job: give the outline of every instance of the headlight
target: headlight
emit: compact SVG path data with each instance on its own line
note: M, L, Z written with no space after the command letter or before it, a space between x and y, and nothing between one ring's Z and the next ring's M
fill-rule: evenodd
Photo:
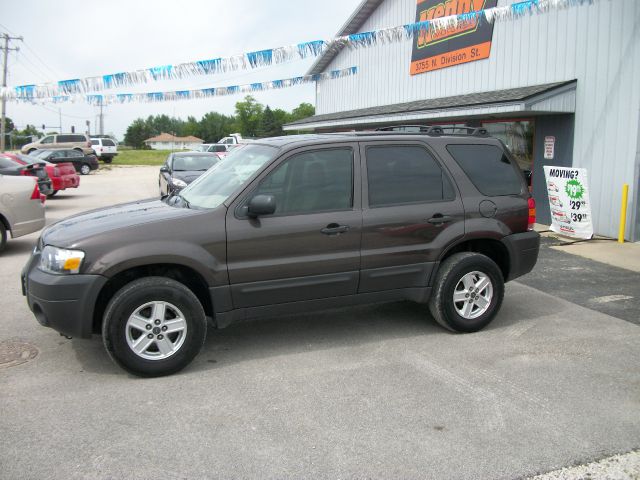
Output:
M172 177L171 181L173 185L178 187L183 188L187 186L186 182L183 181L183 180L173 177Z
M39 268L43 271L56 274L78 274L85 255L83 251L63 249L48 245L44 247L41 254Z

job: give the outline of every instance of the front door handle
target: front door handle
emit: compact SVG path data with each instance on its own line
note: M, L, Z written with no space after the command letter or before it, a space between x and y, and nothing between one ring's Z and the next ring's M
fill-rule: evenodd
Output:
M340 225L336 223L331 223L321 230L321 234L322 233L326 235L335 235L347 232L348 231L350 227L347 225Z
M454 219L450 216L440 214L436 214L426 221L431 224L436 225L440 225L450 222Z

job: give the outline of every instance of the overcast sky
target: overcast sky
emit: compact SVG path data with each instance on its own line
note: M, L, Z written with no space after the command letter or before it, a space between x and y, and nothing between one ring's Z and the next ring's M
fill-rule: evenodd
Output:
M324 0L317 2L294 0L209 0L155 1L127 0L47 1L23 0L16 2L1 0L0 5L0 32L24 37L24 42L13 42L21 51L10 54L8 85L13 86L106 74L155 66L229 56L244 52L333 37L361 0ZM243 99L241 95L200 100L116 105L105 107L105 133L114 133L121 139L127 126L136 118L163 113L185 119L190 114L199 119L205 112L233 113L235 102ZM225 86L286 78L306 73L313 58L265 68L233 72L225 75L201 76L111 90L107 93L158 91ZM11 102L7 104L7 114L20 129L27 124L45 125L52 130L58 130L59 121L58 108L62 108L62 131L69 131L74 124L77 131L84 131L85 120L90 120L93 133L98 109L83 103L69 104L28 105ZM302 102L315 103L313 84L253 94L259 101L272 107L290 110Z

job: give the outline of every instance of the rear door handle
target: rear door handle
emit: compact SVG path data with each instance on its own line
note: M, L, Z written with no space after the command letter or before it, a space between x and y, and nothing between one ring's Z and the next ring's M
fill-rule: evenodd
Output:
M347 225L340 225L336 223L331 223L321 230L321 234L322 233L326 235L335 235L347 232L348 231L350 227Z
M435 215L426 221L431 224L436 225L440 225L450 222L454 219L450 216L448 216L440 214L435 214Z

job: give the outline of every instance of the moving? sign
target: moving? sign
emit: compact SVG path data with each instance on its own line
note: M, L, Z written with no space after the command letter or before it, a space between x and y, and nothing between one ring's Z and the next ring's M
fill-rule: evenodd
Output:
M567 236L583 239L590 239L593 235L593 227L591 219L591 209L588 190L587 170L582 168L575 168L544 166L547 190L552 219L551 230Z

